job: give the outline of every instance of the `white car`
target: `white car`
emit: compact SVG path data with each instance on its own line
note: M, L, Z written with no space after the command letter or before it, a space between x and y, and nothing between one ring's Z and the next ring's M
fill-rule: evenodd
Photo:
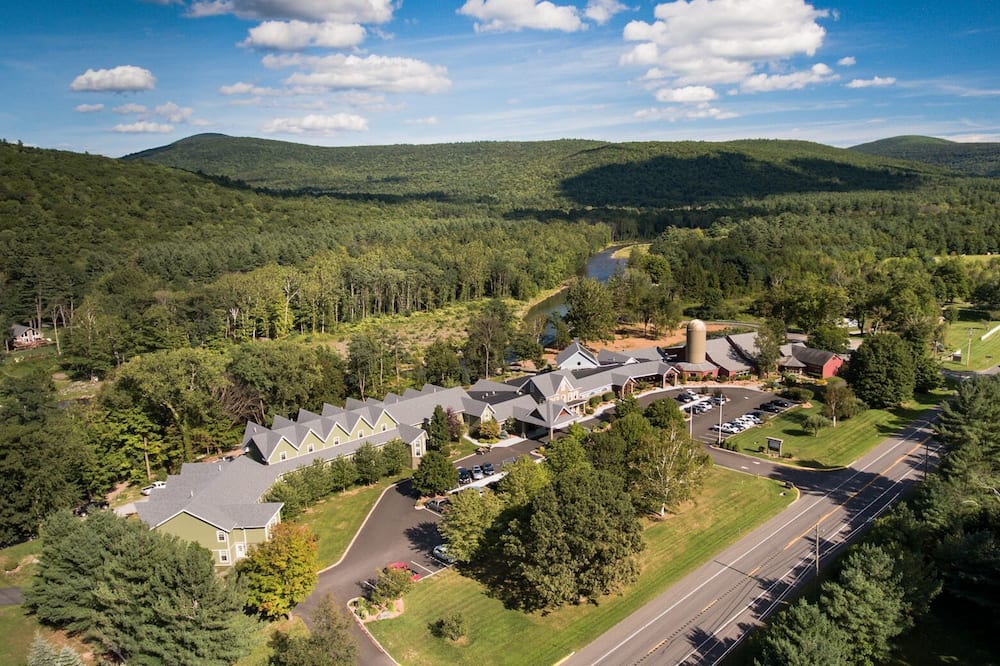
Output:
M147 496L151 494L153 490L165 488L165 481L155 481L150 485L141 489L141 495Z

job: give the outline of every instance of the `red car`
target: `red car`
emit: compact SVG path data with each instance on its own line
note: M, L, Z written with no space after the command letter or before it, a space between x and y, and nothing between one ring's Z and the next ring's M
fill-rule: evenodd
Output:
M386 570L393 569L408 570L411 575L411 580L415 582L421 578L421 574L413 570L407 563L403 562L395 562L388 564L385 568Z

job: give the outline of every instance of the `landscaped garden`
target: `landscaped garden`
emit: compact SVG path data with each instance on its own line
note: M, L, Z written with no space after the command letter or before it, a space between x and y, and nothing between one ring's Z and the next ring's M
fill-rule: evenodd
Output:
M782 462L815 469L831 469L845 466L856 460L882 440L894 434L929 409L941 402L943 393L918 394L907 406L891 409L868 409L846 419L837 420L837 425L821 429L814 433L808 431L806 424L810 417L822 415L823 405L819 400L810 401L809 406L796 406L758 426L726 439L729 449L763 458L767 458L767 437L782 439Z
M405 598L405 612L398 618L368 624L368 628L397 661L406 664L504 664L555 663L610 628L731 543L787 506L795 498L773 481L713 467L698 498L675 516L649 525L644 533L646 547L640 556L642 572L637 582L627 590L627 594L602 598L599 603L565 607L547 614L510 610L483 585L450 569L417 584ZM431 630L444 616L461 616L468 633L458 642L436 636Z

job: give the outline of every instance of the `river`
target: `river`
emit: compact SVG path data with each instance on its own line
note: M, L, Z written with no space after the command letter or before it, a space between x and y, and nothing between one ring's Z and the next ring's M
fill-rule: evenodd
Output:
M625 246L619 245L607 249L593 256L588 262L584 273L586 277L594 278L600 282L606 282L613 276L620 266L624 267L628 260L611 256ZM541 320L547 320L554 312L564 316L567 310L566 299L566 289L563 289L531 307L525 315L524 319L528 326L528 330L535 330L532 323ZM543 335L543 345L551 342L555 332L552 326L546 323Z

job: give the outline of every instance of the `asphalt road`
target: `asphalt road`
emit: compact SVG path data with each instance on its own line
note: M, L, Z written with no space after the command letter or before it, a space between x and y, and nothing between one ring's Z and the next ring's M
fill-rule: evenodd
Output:
M565 663L572 664L716 664L770 613L781 607L790 591L815 574L817 544L821 563L827 561L862 531L924 475L925 464L936 461L929 422L924 419L897 436L890 437L846 470L825 473L797 470L794 475L802 495L788 509L749 534L575 654ZM775 479L790 478L791 470L763 461L752 472ZM716 461L730 468L737 458L746 464L747 458L730 454Z
M296 607L296 614L308 618L320 598L329 593L341 604L365 593L365 581L374 577L387 564L400 561L408 564L425 578L433 575L443 568L443 564L432 557L431 552L434 546L443 542L436 528L440 516L431 510L415 508L418 496L408 480L389 488L378 502L344 557L340 562L320 573L318 583L311 596ZM499 470L503 459L528 454L538 443L528 440L510 447L496 447L488 454L474 455L456 462L456 466L464 466L471 469L472 465L490 461ZM351 627L359 645L359 664L393 664L391 660L383 654L356 623Z
M931 465L936 459L933 446L927 447L931 429L924 419L897 436L890 437L847 469L827 472L810 471L748 457L708 446L717 436L708 428L719 419L718 408L693 418L693 435L704 443L718 466L794 484L802 495L789 508L743 538L593 642L572 655L567 664L648 664L717 663L732 647L780 605L789 592L814 574L817 527L821 564L829 559L922 477L927 449ZM435 524L441 517L428 509L415 509L417 495L407 481L389 489L378 503L341 562L321 573L314 593L296 609L307 618L320 596L331 592L340 603L364 593L364 582L389 562L404 561L427 578L442 570L442 564L431 557L431 549L441 541ZM773 399L773 394L732 386L723 390L731 399L723 408L723 420L728 420ZM509 448L497 448L485 455L473 455L455 464L467 467L489 461L499 470L503 459L528 453L538 442L529 440ZM393 664L356 624L360 664ZM641 397L642 404L677 395L675 390Z

